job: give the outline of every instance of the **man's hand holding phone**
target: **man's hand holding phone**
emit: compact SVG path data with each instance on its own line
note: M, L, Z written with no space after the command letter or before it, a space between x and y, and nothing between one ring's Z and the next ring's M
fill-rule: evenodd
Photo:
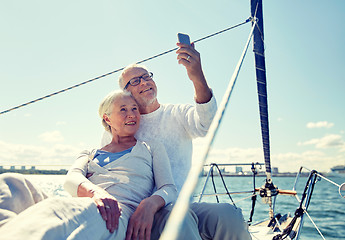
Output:
M177 34L179 43L190 45L191 45L190 40L190 38L187 34L179 33Z
M192 61L190 61L194 54L192 53L195 52L194 45L195 44L191 44L189 35L182 33L178 33L177 35L178 39L178 43L177 44L180 48L178 49L176 53L178 54L177 59L178 57L178 63L183 65L187 67L185 64L187 64L191 62Z
M186 68L189 79L192 81L195 89L195 99L197 103L206 103L211 99L212 95L210 88L208 86L202 70L200 54L194 47L194 43L191 43L188 34L178 33L178 41L177 45L180 48L176 51L177 55L178 63L183 65Z

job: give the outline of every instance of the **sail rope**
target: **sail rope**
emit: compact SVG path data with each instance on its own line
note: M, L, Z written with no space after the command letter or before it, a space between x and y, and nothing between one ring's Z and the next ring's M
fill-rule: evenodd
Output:
M251 169L253 176L253 193L251 197L252 202L250 214L248 222L249 225L250 223L251 225L252 221L254 214L255 207L257 198L256 191L255 177L257 174L256 168L253 162L251 168Z
M326 240L319 228L315 223L307 211L304 211L304 212L308 217L309 219L312 223L314 227L322 238L322 239Z
M211 177L213 188L215 192L216 193L217 193L216 186L215 181L214 183L214 178L213 171L214 167L216 167L218 171L218 173L220 177L223 184L223 186L226 191L226 193L231 201L235 207L236 208L237 208L231 196L224 179L220 169L219 170L219 166L215 163L212 163L211 166ZM217 203L219 203L219 200L217 194L216 197Z
M299 207L296 210L293 218L289 224L284 230L283 233L277 235L273 237L273 240L282 240L288 237L292 238L291 239L295 238L296 234L300 234L300 230L296 232L293 230L294 226L298 224L297 221L299 218L301 219L303 215L307 210L309 206L310 200L314 190L315 184L318 181L317 172L318 171L312 170L310 174L302 194L302 198L301 198ZM298 227L301 227L301 223L300 226Z
M95 81L103 78L118 72L122 71L125 67L123 67L107 73L99 76L80 83L52 93L36 99L30 101L16 106L0 112L0 115L7 113L12 111L26 106L40 101L59 94L76 88ZM252 18L250 17L244 21L240 23L222 30L206 36L198 39L193 42L196 43L215 36L236 28L250 22ZM140 64L165 55L178 49L178 47L175 47L175 48L168 50L148 58L135 62L138 64Z
M185 183L182 188L178 198L167 222L163 232L160 238L162 240L166 240L177 239L180 228L181 229L185 216L188 211L191 200L199 179L199 176L202 170L209 153L212 144L214 140L220 124L223 117L235 84L245 56L247 52L253 33L254 29L256 25L256 18L252 18L251 21L254 22L244 49L229 83L225 93L214 118L207 134L205 138L206 142L206 147L201 159L191 168L186 179Z

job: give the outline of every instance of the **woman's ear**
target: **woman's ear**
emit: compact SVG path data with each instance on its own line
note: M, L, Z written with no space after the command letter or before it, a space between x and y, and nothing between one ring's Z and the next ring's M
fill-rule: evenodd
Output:
M111 126L110 119L108 115L107 114L103 114L103 118L106 123L110 126Z

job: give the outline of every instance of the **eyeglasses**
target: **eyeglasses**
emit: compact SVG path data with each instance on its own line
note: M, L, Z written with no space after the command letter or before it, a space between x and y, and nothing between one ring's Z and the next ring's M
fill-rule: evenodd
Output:
M141 79L143 79L145 81L149 81L153 79L153 73L151 72L147 73L146 73L139 77L137 77L130 79L126 85L125 85L124 89L128 89L127 88L129 85L134 86L136 86L140 84L141 83Z

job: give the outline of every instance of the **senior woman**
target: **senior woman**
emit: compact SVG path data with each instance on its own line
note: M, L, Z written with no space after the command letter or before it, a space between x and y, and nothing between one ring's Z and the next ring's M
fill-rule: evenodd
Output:
M79 198L48 198L44 200L45 196L40 199L38 203L34 204L10 219L0 228L2 239L57 239L142 239L150 239L151 229L154 215L159 209L176 200L177 192L172 178L169 160L163 146L158 143L148 143L137 141L134 136L139 127L140 117L137 104L129 92L118 91L108 94L100 104L99 111L104 127L111 132L113 137L112 142L101 149L82 152L67 174L64 187L71 195ZM12 175L6 176L0 182L4 183L11 187L11 182L19 181L22 186L27 186L27 180L20 176ZM24 192L19 188L7 192L8 202L15 197L15 192Z
M109 231L119 237L115 239L123 239L127 232L127 239L137 239L138 235L142 239L150 239L151 229L154 215L159 209L176 200L177 191L172 178L170 164L164 147L158 143L148 143L137 141L134 136L140 125L140 115L137 104L129 92L117 91L106 96L100 105L99 110L103 125L112 135L112 142L101 149L83 152L69 171L65 183L65 189L73 196L93 198ZM130 218L129 226L127 230L127 224Z

